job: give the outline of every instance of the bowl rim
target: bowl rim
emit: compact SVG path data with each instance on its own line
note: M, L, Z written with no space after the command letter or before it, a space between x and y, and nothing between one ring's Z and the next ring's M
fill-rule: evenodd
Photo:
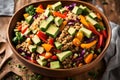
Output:
M111 33L112 35L111 30L111 28L107 18L102 12L93 5L89 3L83 1L69 0L58 0L61 1L63 3L66 1L68 1L82 4L83 5L87 5L87 8L88 6L91 10L91 8L96 10L93 10L97 12L102 16L103 20L104 18L105 25L109 26L108 27L108 31L107 32L109 33L108 37L106 41L106 44L104 48L101 53L97 56L98 57L91 62L91 63L83 65L84 66L79 67L75 67L67 69L52 69L47 67L41 66L38 64L32 62L21 56L15 48L14 48L12 43L10 39L9 33L10 25L12 24L12 20L13 20L15 15L22 9L30 5L32 5L43 2L54 2L54 3L59 1L53 0L54 1L50 0L44 0L42 1L38 1L27 4L26 4L16 11L10 20L8 25L7 32L8 44L9 42L10 46L12 49L15 55L19 56L19 57L28 63L38 67L41 68L48 70L59 71L66 71L77 70L82 69L86 70L87 69L91 67L89 66L91 66L98 63L99 61L100 63L100 61L103 57L105 55L105 51L106 51L110 43L111 39ZM24 64L23 61L22 63Z

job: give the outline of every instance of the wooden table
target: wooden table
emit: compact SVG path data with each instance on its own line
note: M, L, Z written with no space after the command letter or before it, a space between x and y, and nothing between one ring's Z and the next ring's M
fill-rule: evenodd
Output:
M119 0L96 0L96 4L100 5L103 9L105 14L109 20L114 22L118 24L120 24L120 7L119 9L120 5ZM9 69L15 70L14 69L13 67L15 66L19 69L16 69L22 71L23 75L22 75L24 78L24 80L30 80L30 79L32 75L32 78L36 76L37 75L33 73L28 69L26 68L21 70L20 66L21 68L21 64L23 68L23 64L17 60L15 56L13 55L11 60L8 61L4 66L0 72L0 75L3 71L7 71ZM98 72L100 71L104 71L105 66L102 65L104 65L102 60L99 64L98 62L98 65L97 65L91 70L82 74L71 77L74 78L76 80L94 80L96 76L96 72L97 74L97 79L102 76L103 72ZM5 38L6 36L6 31L8 23L11 17L0 17L0 34L2 34ZM16 11L24 5L28 3L37 1L39 0L15 0L15 11ZM14 75L8 74L6 80L19 80L17 79L15 78L19 78L15 76L17 75ZM68 80L66 79L58 79L50 78L43 76L44 77L40 80ZM0 63L2 59L2 58L4 55L5 54L1 55L0 56ZM89 2L91 1L87 0L85 1L89 1ZM39 77L38 75L37 77ZM37 80L37 78L35 79ZM35 80L34 78L33 80Z

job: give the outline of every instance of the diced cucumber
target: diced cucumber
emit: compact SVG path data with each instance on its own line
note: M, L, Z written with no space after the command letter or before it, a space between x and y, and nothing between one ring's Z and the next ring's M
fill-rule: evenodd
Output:
M18 32L19 30L18 29L14 29L14 32Z
M63 8L59 10L61 11L59 12L63 13L67 10L64 8Z
M37 53L42 54L44 52L44 48L40 46L38 46L36 52L39 52Z
M65 60L63 59L65 59L69 56L72 55L72 52L70 51L63 51L65 52L58 53L56 54L58 58L61 62Z
M81 14L82 13L82 9L81 9L77 6L75 6L72 11L72 13L73 13L77 15Z
M79 8L82 9L82 14L84 15L88 15L89 13L90 12L91 12L86 6L80 5Z
M62 24L63 20L62 18L58 17L56 17L54 21L57 26L60 26Z
M42 66L45 66L47 62L48 61L43 60L43 61L40 59L35 60Z
M52 5L53 10L57 11L62 7L62 3L60 1Z
M90 38L92 33L93 32L88 29L83 27L82 28L81 27L79 31L82 31L84 35L88 38Z
M26 18L25 19L27 23L31 24L33 21L33 17L31 15Z
M68 30L68 33L73 36L75 35L76 29L72 27L71 26Z
M94 25L97 29L104 30L105 28L106 27L102 26L98 23Z
M39 56L39 57L41 61L45 60L45 57L43 56Z
M55 18L51 15L47 18L47 22L50 24L54 19Z
M32 39L32 40L34 43L34 44L38 45L42 42L41 41L37 35L35 35Z
M62 44L58 42L56 42L54 43L57 49L60 49L62 46Z
M81 8L83 10L84 10L88 7L81 5L78 7Z
M86 16L86 20L92 24L92 25L96 25L98 22L91 18L92 17Z
M59 69L60 67L60 62L58 61L52 61L54 62L50 62L50 68L55 69Z
M89 16L93 18L94 19L98 16L94 13L92 12L88 14L90 15Z
M46 9L44 14L47 18L50 14L50 10L48 9Z
M43 31L46 31L47 27L48 29L49 23L50 22L43 20L40 25L40 29Z
M46 33L54 38L56 37L59 31L59 28L55 25L51 24L47 30L46 29Z
M38 30L36 29L31 31L33 32L31 33L36 34Z
M29 45L28 47L30 51L31 52L35 52L37 47L36 45Z
M25 57L27 55L25 54L27 53L23 52L20 54Z

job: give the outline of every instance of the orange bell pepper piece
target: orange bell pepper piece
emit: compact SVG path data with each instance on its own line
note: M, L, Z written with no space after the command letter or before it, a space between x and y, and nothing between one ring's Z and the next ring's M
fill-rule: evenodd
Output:
M85 25L86 28L89 28L89 26L84 16L80 15L80 22L84 25Z
M87 64L91 62L93 59L93 53L91 53L86 56L88 57L85 57L84 61L86 62L84 63L88 63Z
M50 44L42 44L42 45L46 51L50 51L51 50L53 46Z
M81 48L86 49L88 49L95 45L97 42L97 40L95 40L89 43L83 43L81 44Z
M24 18L26 18L30 15L28 13L24 13L26 14L23 14Z
M100 14L98 13L96 13L98 19L102 20L102 18Z
M66 18L66 15L59 12L54 11L53 14L55 16L63 18Z
M44 59L48 59L52 57L52 53L48 52L46 52L44 57L46 58Z
M44 11L45 10L39 7L37 7L36 10L37 13L43 13Z

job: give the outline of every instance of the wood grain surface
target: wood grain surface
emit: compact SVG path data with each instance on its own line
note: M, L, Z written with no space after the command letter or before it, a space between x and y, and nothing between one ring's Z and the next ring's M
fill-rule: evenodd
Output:
M120 5L119 0L96 0L96 4L102 7L105 13L105 14L109 20L114 22L118 24L120 24ZM25 67L24 66L21 62L20 63L14 55L13 55L11 59L6 62L6 63L0 71L0 75L1 74L6 71L10 72L9 71L15 72L15 70L20 71L20 73L23 75L19 75L24 79L22 80L33 80L31 79L31 77L34 77L32 76L37 74L32 73L31 70L30 70ZM75 79L73 80L94 80L98 79L97 80L102 76L103 72L100 71L104 71L105 66L104 65L103 61L102 60L99 64L98 62L98 65L94 65L96 66L91 70L82 74L81 74L71 77ZM0 34L6 38L6 33L7 29L6 31L10 18L12 17L0 17ZM19 9L24 5L32 2L39 1L41 0L15 0L15 12ZM4 79L2 80L19 80L15 78L17 77L15 76L13 76L10 74L7 75L8 78L4 77ZM45 76L42 76L44 77L40 80L69 80L65 78L63 79L59 79L49 78ZM3 59L4 55L4 52L1 56L0 54L0 63L2 59ZM86 1L90 2L90 0L84 0L82 1ZM96 79L95 74L97 74L97 78ZM37 77L36 79L32 79L35 80L37 80Z

